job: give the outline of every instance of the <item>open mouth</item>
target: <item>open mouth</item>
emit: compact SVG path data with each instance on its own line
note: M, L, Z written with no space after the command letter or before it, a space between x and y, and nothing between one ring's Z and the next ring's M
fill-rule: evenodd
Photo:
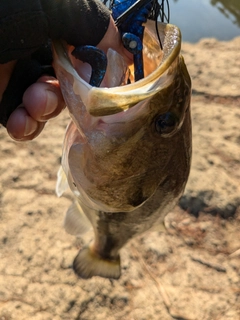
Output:
M86 48L85 52L78 52L72 45L67 48L68 52L68 57L71 62L73 67L81 78L91 85L96 86L102 88L110 88L127 85L133 81L133 77L131 72L132 66L128 67L124 60L122 56L115 51L110 48L105 56L105 52L101 52L95 47L90 46ZM96 60L98 61L96 64Z
M109 84L109 80L105 79L106 83L103 82L99 88L91 86L88 82L92 71L90 66L86 64L77 62L72 58L61 43L54 42L54 67L62 88L71 77L71 84L76 95L80 96L88 112L95 117L115 114L127 110L135 105L139 102L152 96L169 84L172 79L168 71L170 67L178 56L180 51L181 43L181 37L180 30L175 26L168 24L158 23L159 32L163 45L163 50L160 49L155 29L155 25L153 21L148 21L145 27L145 31L143 43L144 69L144 78L136 82L131 82L131 84L126 84L126 78L129 79L128 71L121 72L115 83L113 82ZM69 108L68 97L64 97L67 103ZM133 71L130 67L130 77ZM124 79L121 78L124 74Z

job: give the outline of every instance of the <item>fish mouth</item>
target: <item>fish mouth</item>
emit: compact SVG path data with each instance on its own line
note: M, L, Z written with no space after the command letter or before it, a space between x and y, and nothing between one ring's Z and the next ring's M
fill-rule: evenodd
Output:
M181 47L181 33L178 27L170 24L166 24L158 22L157 26L161 41L163 45L163 50L160 50L159 41L155 29L155 22L148 20L145 26L143 45L144 60L148 59L150 63L143 64L152 66L148 69L144 70L146 76L142 79L136 82L122 86L115 86L111 88L94 87L90 85L80 76L73 66L66 49L66 45L62 42L58 41L53 41L53 48L54 60L53 65L61 86L64 87L67 77L71 77L73 90L76 95L80 96L82 101L85 106L88 113L95 117L111 115L127 110L134 106L141 101L151 97L164 88L168 86L172 79L169 75L165 77L170 66L179 55ZM133 66L130 66L130 70L133 70ZM145 52L147 50L150 52Z

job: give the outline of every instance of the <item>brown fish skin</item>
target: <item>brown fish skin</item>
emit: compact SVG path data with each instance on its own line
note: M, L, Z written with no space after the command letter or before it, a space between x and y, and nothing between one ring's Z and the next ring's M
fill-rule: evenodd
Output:
M150 109L152 113L145 121L145 133L139 141L139 144L133 144L129 150L131 150L130 155L123 160L127 163L134 163L133 172L139 167L149 164L147 172L141 177L137 177L134 182L138 184L138 188L134 187L134 193L131 193L131 184L127 190L128 196L128 204L136 206L144 202L141 206L130 212L110 212L96 211L83 206L86 215L93 225L94 235L94 241L89 248L84 248L75 259L73 266L76 274L83 278L89 278L96 275L103 277L109 277L108 271L111 266L115 272L109 276L115 278L119 278L121 271L119 265L119 251L131 238L148 230L157 224L162 224L165 216L177 202L184 190L189 175L191 160L191 127L190 104L191 82L189 77L186 72L184 63L181 57L180 58L178 73L174 82L165 92L157 94L150 102ZM158 112L158 105L164 102L168 110L178 115L179 123L173 131L165 136L155 132L153 124ZM86 258L86 255L91 255L102 261L108 261L109 265L102 268L98 266L92 269L81 267ZM103 198L107 192L113 193L115 189L107 185L101 195ZM136 155L141 151L144 156L140 159L142 163L139 163ZM157 183L156 190L148 199L148 190L151 194ZM118 188L119 196L122 190ZM112 177L113 180L116 173L115 171ZM110 205L117 205L115 201ZM169 91L174 93L169 96ZM132 158L137 162L131 162ZM118 166L124 166L121 162ZM94 259L90 259L91 264Z

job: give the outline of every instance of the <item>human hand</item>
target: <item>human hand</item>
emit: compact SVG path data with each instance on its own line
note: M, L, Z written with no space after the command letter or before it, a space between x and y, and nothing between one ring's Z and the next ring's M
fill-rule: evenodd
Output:
M46 76L40 78L37 82L27 88L25 86L25 93L21 95L22 99L18 103L22 100L22 103L11 113L9 118L7 117L6 127L10 136L14 139L20 141L31 140L38 136L44 127L47 120L59 114L64 107L64 102L61 93L59 85L56 79ZM123 46L117 29L112 18L109 18L109 23L108 28L105 29L105 35L99 43L98 47L105 51L110 47L125 57L126 62L130 64L132 60L132 56ZM0 64L0 72L1 76L0 81L0 102L11 77L16 62L11 61L11 62ZM13 50L9 49L11 54L14 55ZM27 50L27 46L24 50L26 56ZM25 42L26 44L29 39L25 38ZM14 104L12 110L17 106ZM18 56L14 58L18 59Z
M48 76L42 76L38 81L30 86L25 92L23 96L22 103L19 107L12 112L7 122L6 128L9 134L14 140L21 141L31 140L37 137L43 129L47 121L48 120L56 116L61 112L65 105L58 82L55 78ZM0 64L0 72L1 76L0 85L0 101L9 81L14 68L15 62L10 62L5 64Z

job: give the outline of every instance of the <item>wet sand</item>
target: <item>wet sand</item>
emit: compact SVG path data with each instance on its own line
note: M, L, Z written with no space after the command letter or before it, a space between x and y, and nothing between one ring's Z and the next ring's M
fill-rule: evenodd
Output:
M67 112L50 122L40 137L36 141L25 143L16 143L9 138L3 128L0 129L1 147L0 182L0 320L102 320L160 320L182 319L209 320L240 320L240 119L240 37L228 42L220 42L213 39L205 39L196 44L183 43L182 51L193 82L192 110L193 130L193 156L191 174L185 193L177 207L166 216L166 234L159 231L148 233L131 241L122 250L122 275L119 281L96 278L85 280L78 279L71 270L72 261L83 242L65 233L62 227L64 214L71 202L70 192L59 199L54 193L57 170L60 162L62 143L66 126L69 120Z

